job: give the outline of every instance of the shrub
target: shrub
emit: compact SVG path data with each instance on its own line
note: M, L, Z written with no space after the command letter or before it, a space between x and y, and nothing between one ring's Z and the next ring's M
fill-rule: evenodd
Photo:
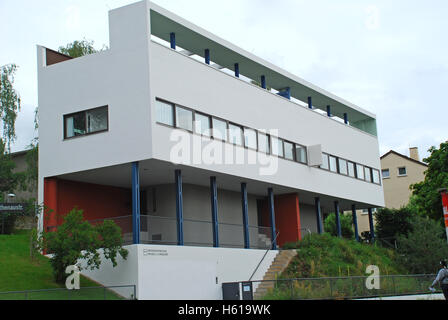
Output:
M341 227L342 237L346 238L351 239L354 237L354 232L352 228L352 219L351 215L340 214L340 221ZM324 226L325 232L327 232L334 236L337 236L336 220L336 216L335 213L330 213L327 217L324 222Z
M65 278L65 271L67 266L76 265L81 271L81 265L77 262L81 259L86 261L88 269L93 270L99 268L101 263L100 254L98 249L104 249L104 257L112 262L114 268L117 264L117 258L118 254L126 260L128 251L122 247L122 237L120 228L112 221L106 220L101 224L93 226L88 222L83 220L83 212L75 208L68 214L64 218L64 223L58 227L56 231L52 232L44 232L41 241L41 248L52 254L50 259L56 282L63 282Z

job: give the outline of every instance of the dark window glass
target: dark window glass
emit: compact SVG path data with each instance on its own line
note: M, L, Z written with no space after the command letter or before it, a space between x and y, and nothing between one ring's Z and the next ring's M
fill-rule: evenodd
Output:
M399 176L403 176L407 175L407 172L406 167L402 167L398 168L398 174Z
M384 180L384 178L388 178L390 177L390 173L389 169L385 169L383 170L382 171L382 176Z
M84 112L72 115L65 118L66 138L69 138L77 136L86 134L86 132L85 113Z
M106 107L100 107L102 108L97 108L92 110L86 111L87 127L87 133L91 133L96 132L103 131L108 129L108 108Z

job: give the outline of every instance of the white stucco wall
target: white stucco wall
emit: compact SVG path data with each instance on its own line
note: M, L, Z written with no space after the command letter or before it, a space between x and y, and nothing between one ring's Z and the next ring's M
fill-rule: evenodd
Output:
M100 270L90 271L86 270L82 273L106 286L137 284L137 296L139 300L222 300L222 282L248 281L250 277L265 253L265 250L254 250L219 248L211 248L145 245L134 245L125 247L131 252L127 261L119 261L117 268L112 268L110 263L103 263ZM277 254L277 250L270 250L266 256L252 280L261 280Z

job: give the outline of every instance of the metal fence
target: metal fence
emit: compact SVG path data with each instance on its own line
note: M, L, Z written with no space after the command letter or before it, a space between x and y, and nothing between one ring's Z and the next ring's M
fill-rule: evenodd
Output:
M379 283L379 289L368 289L367 282L372 280L372 277L366 276L338 277L314 278L283 279L259 281L251 281L255 292L254 299L261 300L281 300L342 299L353 299L407 295L426 294L430 293L429 288L436 276L435 274L424 274L422 275L382 275L378 277ZM442 291L436 291L438 294Z
M0 300L136 300L136 285L126 285L125 286L89 287L82 287L77 290L69 290L65 288L46 289L38 290L12 291L10 292L0 292Z
M177 245L177 221L176 217L157 216L141 214L140 219L140 240L142 244ZM184 244L190 246L213 247L213 225L212 221L184 218L183 223ZM218 222L219 247L236 248L244 248L244 228L243 224L238 224ZM250 248L255 249L270 249L272 240L271 228L263 226L253 226L249 225L249 236ZM94 225L99 224L106 220L114 221L121 228L124 245L128 245L133 243L133 235L132 216L128 215L127 216L113 217L87 221ZM50 226L46 231L54 231L58 227Z

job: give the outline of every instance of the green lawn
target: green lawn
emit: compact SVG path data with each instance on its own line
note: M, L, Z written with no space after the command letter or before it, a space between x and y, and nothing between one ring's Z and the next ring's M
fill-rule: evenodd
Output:
M30 238L30 232L21 230L12 235L0 235L0 292L65 288L64 284L59 284L54 281L52 270L49 259L43 256L38 256L32 261L30 257L30 250L29 246ZM104 291L104 288L88 289L88 287L97 287L100 285L82 276L81 277L81 290L77 291L61 290L42 292L31 292L26 295L22 293L4 295L0 293L0 299L40 299L49 300L60 299L93 300L104 299L105 294L107 299L120 299L119 296L108 290Z

